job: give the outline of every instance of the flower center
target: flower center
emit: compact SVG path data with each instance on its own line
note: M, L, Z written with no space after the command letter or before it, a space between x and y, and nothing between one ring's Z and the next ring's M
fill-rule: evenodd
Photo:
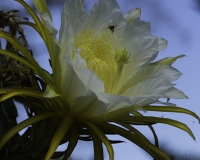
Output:
M81 50L80 52L81 56L81 57L85 59L87 63L87 67L93 70L96 75L104 82L104 92L107 93L116 93L119 88L119 84L118 84L123 69L123 65L127 63L128 63L129 55L127 51L124 47L117 49L115 49L115 43L118 39L117 40L116 35L110 32L106 31L105 30L99 33L95 34L93 30L89 30L84 32L79 36L75 42L75 46Z
M75 43L75 46L81 50L80 55L85 59L87 63L87 67L93 70L96 75L104 82L105 88L104 88L107 93L111 90L112 84L114 80L116 72L117 67L117 63L115 61L115 57L114 59L115 54L113 46L114 46L113 41L114 35L111 33L104 31L98 34L95 34L93 30L89 30L87 31L82 33L78 38Z

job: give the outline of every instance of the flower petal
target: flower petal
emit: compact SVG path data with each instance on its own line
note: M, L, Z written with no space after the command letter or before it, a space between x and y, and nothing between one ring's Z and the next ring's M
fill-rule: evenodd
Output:
M85 25L84 30L92 29L93 30L97 32L103 29L107 25L108 28L109 22L116 14L122 13L121 12L118 3L117 4L116 0L109 0L107 1L103 0L99 0L92 8L90 12L90 17L89 15L88 20Z
M82 96L83 94L84 96L87 91L86 87L85 86L78 76L74 70L73 65L73 63L70 57L65 57L66 62L65 63L67 62L67 67L65 68L61 68L63 69L62 71L63 73L61 83L61 95L65 98L66 98L69 104L72 105L73 102L75 97Z
M85 86L87 90L90 89L96 93L97 95L100 92L104 92L104 84L96 75L91 69L87 68L87 64L85 60L80 56L80 50L79 50L75 48L75 50L76 54L73 62L73 66L76 73Z
M145 65L152 56L158 52L158 41L157 39L153 37L148 37L150 38L143 38L137 39L133 41L131 39L132 43L127 46L128 51L132 52L131 53L130 58L129 57L130 62L128 64L124 65L124 71L122 75L122 84L120 85L124 85L132 76L132 75L136 73L141 66ZM131 34L130 32L129 34Z
M121 93L121 95L128 96L146 97L154 96L157 97L162 98L167 91L168 90L174 86L174 84L171 84L169 80L163 79L150 79L148 80L140 83L136 85L131 87L125 91Z
M184 98L188 99L188 97L181 91L174 87L170 88L164 95L165 98L169 98L182 99L186 99Z
M125 20L127 24L135 20L140 18L141 13L141 9L139 8L134 8L130 10L126 13L124 15Z
M177 79L181 76L181 72L180 72L176 69L170 66L164 65L156 65L152 66L147 66L139 68L139 69L127 82L122 88L121 91L122 92L127 89L141 82L147 81L149 79L168 79L169 81L173 81Z
M83 96L80 96L75 98L74 103L72 106L72 114L83 118L85 117L89 118L104 114L107 110L107 107L109 103L101 98L98 98L96 94L91 90L87 90L89 91Z
M145 65L149 65L152 61L154 61L158 55L159 52L158 51L164 50L167 46L168 43L165 39L161 38L157 38L158 42L158 48L156 53L152 55L146 63Z
M74 37L76 37L76 35L80 33L83 27L83 25L86 21L88 17L88 15L84 8L83 7L83 1L79 0L67 0L62 11L61 18L61 26L60 30L61 32L60 37L62 40L63 36L67 36L64 34L65 35L61 34L67 31L64 31L68 28L67 25L71 25L73 29Z
M86 66L86 62L84 59L83 60L79 54L79 50L75 49L75 51L76 55L75 55L74 59L71 58L67 56L65 59L67 63L67 66L65 71L63 67L62 84L61 83L62 88L62 94L65 97L69 98L70 104L73 102L75 97L84 96L89 89L90 89L96 94L98 94L100 92L104 92L104 85L102 81L94 74L92 70L88 69Z
M160 51L166 49L168 43L165 39L161 38L158 38L158 42L159 46L158 47L158 51Z
M124 35L123 39L124 38L126 42L124 43L127 43L127 46L131 46L135 40L141 38L152 37L154 36L151 36L151 32L150 23L148 22L137 20L131 23L126 24L125 33L124 31Z
M131 106L132 104L132 103L129 99L128 97L117 95L102 93L100 93L101 96L106 99L109 103L107 110L107 112L109 112L120 109L121 108L128 107L126 106Z

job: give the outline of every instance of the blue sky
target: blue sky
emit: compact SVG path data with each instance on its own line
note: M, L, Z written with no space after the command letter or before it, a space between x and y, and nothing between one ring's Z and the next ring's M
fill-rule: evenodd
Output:
M194 10L191 0L164 0L160 1L154 0L117 0L121 8L122 12L125 12L132 8L139 7L142 11L141 19L151 23L152 33L153 35L161 37L168 41L168 48L160 53L158 59L170 56L176 56L180 54L184 54L187 56L178 60L173 66L182 72L183 74L179 80L175 81L176 87L183 91L190 98L185 100L170 100L170 102L176 103L178 106L189 109L200 115L200 73L199 71L200 67L200 39L200 11L199 13ZM196 137L196 141L193 141L191 137L186 133L180 130L170 126L159 124L154 126L155 129L161 144L166 144L171 150L186 153L195 153L199 152L200 146L200 126L195 118L186 115L149 112L144 115L151 115L160 117L171 118L178 120L188 125L191 129ZM127 143L118 144L114 145L115 155L115 160L120 160L124 159L129 160L134 159L147 160L153 159L144 152L137 146L125 140ZM34 35L34 39L32 36L29 42L31 50L32 48L35 53L43 51L42 55L37 56L37 60L40 65L45 68L49 68L47 53L44 46L38 36L35 36L36 33L32 29L26 28L25 35L26 33L28 39L30 30ZM92 155L93 150L92 145L90 145L85 142L81 142L77 147L72 157L75 160L80 158L82 159L88 160L88 156ZM60 14L61 8L56 7L53 11L54 24L59 30L60 20ZM147 127L138 127L151 141L153 138L152 134ZM22 9L17 3L10 0L2 1L0 3L7 3L11 2L15 4L14 9ZM92 0L85 0L86 2L87 10L97 1ZM18 120L21 121L26 115L22 111L21 107L19 107L19 115ZM111 139L119 139L119 137L111 137ZM106 152L105 159L107 160L108 156Z

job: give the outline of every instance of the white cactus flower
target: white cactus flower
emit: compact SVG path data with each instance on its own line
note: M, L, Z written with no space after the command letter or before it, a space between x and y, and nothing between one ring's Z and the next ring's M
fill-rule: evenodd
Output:
M59 45L60 49L59 58L55 61L55 65L60 65L60 69L53 72L59 72L61 76L56 76L55 79L59 79L58 89L58 93L70 106L70 111L72 116L96 120L111 119L129 112L140 109L144 106L157 102L159 98L186 98L185 94L174 87L171 82L177 79L181 76L180 72L171 66L171 64L151 63L155 59L159 51L165 49L167 45L167 41L163 39L151 35L150 23L140 20L140 9L134 9L123 15L116 0L100 0L94 5L89 14L84 10L82 1L78 0L67 0L64 6L61 17L61 27L59 33ZM53 35L55 30L48 14L44 11L43 18ZM51 96L51 94L45 94L46 97Z
M47 106L45 106L48 111L44 113L38 114L26 120L9 131L0 141L0 148L15 134L22 129L33 123L37 122L48 117L58 117L62 119L61 123L58 127L51 142L50 147L44 159L49 160L53 154L68 130L72 133L76 133L76 137L71 134L69 141L69 149L66 154L69 156L73 150L79 138L78 130L83 129L88 131L92 137L94 144L95 159L103 159L102 141L108 149L110 159L114 160L114 153L111 143L105 135L111 133L120 135L131 141L141 147L149 153L156 159L168 159L170 158L151 143L151 142L131 125L136 124L148 125L154 134L155 140L157 138L151 124L159 123L163 123L171 125L181 129L189 133L192 138L195 138L190 129L183 123L173 120L165 118L142 116L138 111L144 110L153 111L176 112L190 114L199 120L199 117L194 113L190 111L179 107L174 107L170 102L160 102L159 98L174 98L183 99L188 97L183 92L174 87L173 81L177 80L182 75L179 71L171 66L177 59L185 55L180 55L176 57L168 57L158 61L154 61L160 51L166 48L167 44L166 40L151 35L150 23L140 20L141 11L139 8L133 9L124 14L121 13L119 6L116 0L99 0L92 8L89 15L83 7L83 0L67 0L62 11L61 18L61 26L59 32L59 40L56 40L56 35L58 31L54 27L51 15L45 0L33 0L34 3L41 16L41 21L24 0L16 0L25 7L32 17L35 23L28 22L22 23L32 27L40 34L44 41L49 52L53 74L48 73L41 68L35 60L24 48L19 46L17 42L4 33L0 32L0 36L5 38L13 44L28 60L22 59L14 55L11 56L31 68L44 82L42 89L14 88L10 88L0 89L1 96L0 102L17 95L28 97L37 97L44 101ZM1 49L0 53L8 56L11 54ZM155 103L162 104L162 106L154 106Z

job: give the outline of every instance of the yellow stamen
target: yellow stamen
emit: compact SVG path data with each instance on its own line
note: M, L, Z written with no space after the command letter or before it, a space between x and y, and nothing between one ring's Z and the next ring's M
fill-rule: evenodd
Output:
M80 53L81 57L85 59L87 63L87 67L93 70L96 75L104 82L104 85L105 93L113 93L113 87L116 83L117 79L119 78L121 74L123 69L123 65L121 64L125 64L128 63L129 55L128 56L128 51L123 47L116 50L115 47L114 42L116 42L116 35L104 30L104 31L97 33L96 34L93 30L89 30L84 32L75 40L75 47L80 49ZM121 66L120 68L119 70L119 65Z

